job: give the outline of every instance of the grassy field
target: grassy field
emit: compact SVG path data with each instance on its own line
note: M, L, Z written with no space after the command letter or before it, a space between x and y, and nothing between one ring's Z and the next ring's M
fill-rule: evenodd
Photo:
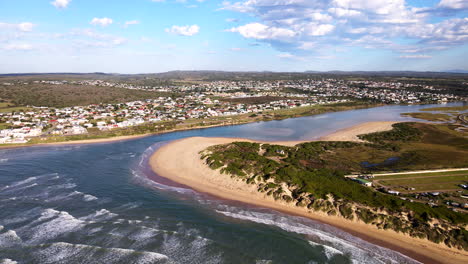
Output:
M437 114L420 112L416 112L414 113L404 113L400 115L405 116L409 116L415 118L431 121L441 121L443 122L452 120L453 118L451 115L438 113Z
M0 108L5 108L13 106L13 104L6 102L0 102Z
M3 113L24 111L31 111L35 110L32 108L21 106L17 106L15 107L10 107L4 108L0 108L0 112Z
M376 179L381 180L390 179L409 178L409 177L414 178L418 178L423 177L421 178L428 177L440 176L453 175L468 175L468 170L463 170L459 171L442 172L424 173L405 174L389 175L383 175L385 176L374 175Z
M429 173L407 174L396 175L376 176L373 181L378 185L382 185L391 189L406 192L418 192L441 191L450 191L465 190L458 185L468 183L468 170L463 171L455 171L443 172ZM411 191L408 191L408 188L415 188Z
M9 124L4 123L0 123L0 130L9 128L10 127Z
M84 85L73 85L67 84L57 85L35 84L28 85L4 86L0 85L0 91L1 99L9 101L17 106L33 105L36 106L62 107L106 103L117 103L147 99L153 99L162 96L170 96L176 94L148 91L124 89L125 88L103 87Z

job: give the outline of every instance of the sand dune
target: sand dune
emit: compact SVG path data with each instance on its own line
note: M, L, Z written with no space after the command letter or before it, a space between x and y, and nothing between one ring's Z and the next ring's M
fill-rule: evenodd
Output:
M335 226L371 242L400 252L424 263L467 263L468 253L450 248L424 240L414 238L391 231L380 230L375 227L359 222L346 220L342 218L310 211L306 208L300 208L284 202L276 201L271 197L257 191L256 187L235 179L211 169L200 159L199 152L213 145L225 144L237 141L244 141L253 142L252 140L233 138L211 138L193 137L174 141L158 149L150 159L150 164L153 170L159 175L185 185L197 191L223 198L275 209L292 214L304 216L316 220ZM328 140L349 140L358 141L357 135L391 129L392 122L371 122L344 129L322 138ZM291 146L301 142L299 141L274 142L274 143Z

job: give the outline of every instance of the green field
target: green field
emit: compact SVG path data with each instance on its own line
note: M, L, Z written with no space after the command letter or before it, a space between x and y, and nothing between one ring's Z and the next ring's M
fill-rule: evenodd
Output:
M464 171L443 172L433 173L407 174L401 175L396 175L378 176L374 178L374 182L376 185L380 185L400 191L407 192L407 188L414 188L415 190L409 192L445 191L464 190L458 185L468 183L468 170Z
M0 108L4 108L14 106L10 103L6 102L0 102Z
M14 107L0 108L0 112L3 113L13 112L20 111L31 111L34 109L32 108L22 106L24 107L19 106L21 107Z
M389 175L381 176L375 175L375 179L380 180L391 179L408 178L412 178L423 177L421 178L428 177L438 176L457 175L468 175L468 170L463 170L461 171L441 172L425 173L405 174Z

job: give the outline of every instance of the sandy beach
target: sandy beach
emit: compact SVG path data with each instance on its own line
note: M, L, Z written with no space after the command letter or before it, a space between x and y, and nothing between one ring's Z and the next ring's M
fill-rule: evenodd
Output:
M386 122L370 122L354 126L340 130L334 132L326 136L320 138L319 140L324 141L347 141L364 142L358 138L357 135L375 132L391 130L392 129L392 125L396 123L392 121L388 121Z
M257 191L255 185L249 185L239 180L232 179L230 176L221 174L217 171L211 169L199 158L199 152L213 145L230 143L236 141L243 141L254 142L250 140L235 138L212 138L192 137L171 142L157 150L150 159L150 166L157 174L178 183L183 184L197 191L209 194L218 197L270 208L291 214L307 217L337 227L377 245L395 250L424 263L465 263L468 259L468 252L449 248L440 244L436 244L426 240L418 239L391 231L380 230L373 226L367 225L361 222L346 220L340 217L336 217L310 211L306 208L302 208L283 202L276 201L271 197ZM320 140L347 140L358 141L357 135L367 133L389 130L394 122L371 122L358 125L332 133ZM289 142L274 142L275 144L290 145L301 143L299 140Z

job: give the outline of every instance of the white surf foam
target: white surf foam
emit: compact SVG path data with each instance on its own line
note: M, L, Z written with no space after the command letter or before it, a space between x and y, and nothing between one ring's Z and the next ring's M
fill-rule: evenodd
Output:
M75 231L81 229L85 224L85 222L81 220L74 217L67 212L63 211L59 211L52 209L46 209L42 212L40 217L31 223L18 229L21 233L28 234L29 239L28 239L27 243L35 243L44 242L51 239L55 238L63 234Z
M21 185L32 182L33 181L37 180L37 177L35 176L31 177L30 177L24 180L18 181L11 184L10 186L13 187L20 185Z
M197 193L194 191L190 189L177 187L170 186L159 183L149 179L145 176L138 172L134 170L131 170L133 176L132 179L135 183L152 188L156 188L156 189L172 191L185 194L192 194L196 195Z
M325 245L313 242L314 241L307 241L313 246L317 246L322 247L324 248L324 252L328 259L335 255L343 255L345 254L341 251L332 247Z
M314 239L313 243L318 243L324 246L325 253L331 255L339 253L352 256L353 263L419 263L397 252L386 249L376 245L371 244L359 238L350 235L339 230L335 230L336 233L331 233L320 230L315 227L304 224L297 220L298 217L292 217L282 216L278 214L270 213L265 213L241 210L230 208L231 211L216 210L217 212L230 217L278 227L286 231L307 235Z
M98 199L98 198L92 195L86 194L83 196L83 200L87 202L93 201Z
M1 259L0 262L0 264L16 264L19 263L15 261L10 259Z
M0 248L3 247L14 247L12 246L20 245L22 242L22 240L17 234L14 230L8 230L8 231L1 233L0 234Z
M168 263L169 258L165 255L158 253L146 251L139 251L130 249L112 248L106 248L95 246L60 242L47 245L43 245L38 251L33 253L36 262L47 264L48 263L62 263L73 262L88 263L92 264L97 263L144 263L142 264L151 263Z
M87 216L79 218L82 220L91 221L93 222L98 221L103 221L111 219L119 215L114 213L113 213L106 209L100 209L102 210L98 210L91 214Z

